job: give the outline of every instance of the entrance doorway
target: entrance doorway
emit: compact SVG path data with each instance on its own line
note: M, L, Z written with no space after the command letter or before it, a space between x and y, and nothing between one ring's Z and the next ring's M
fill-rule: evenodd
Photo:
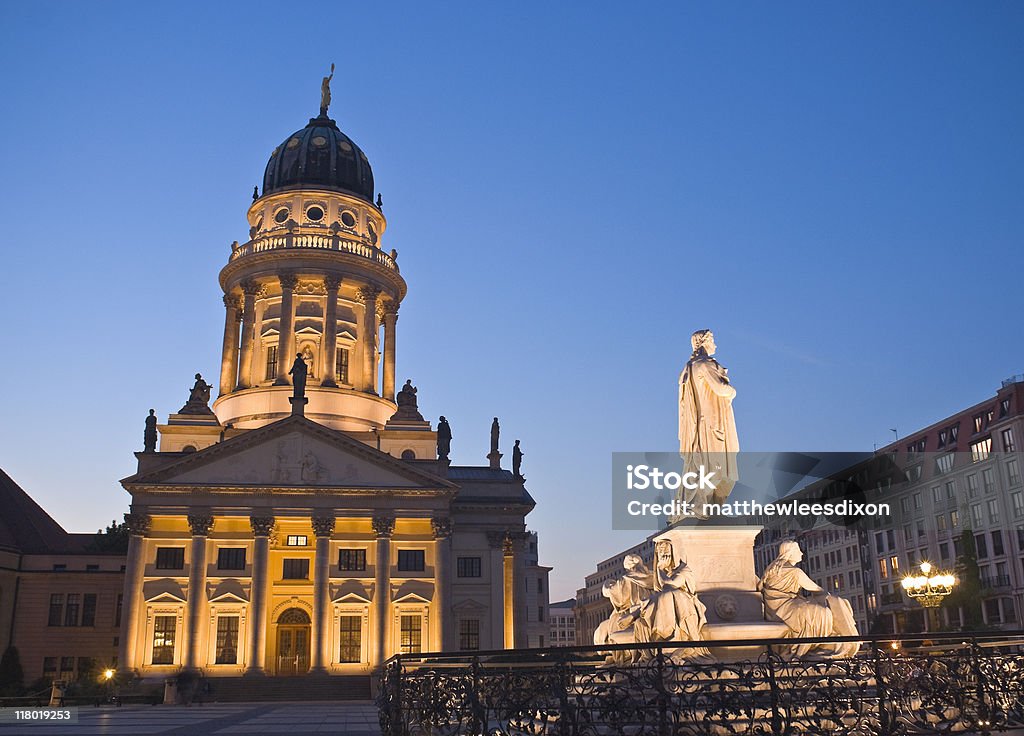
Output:
M311 622L309 615L303 610L298 608L291 608L284 611L279 617L277 623L277 675L298 675L305 674L309 669Z

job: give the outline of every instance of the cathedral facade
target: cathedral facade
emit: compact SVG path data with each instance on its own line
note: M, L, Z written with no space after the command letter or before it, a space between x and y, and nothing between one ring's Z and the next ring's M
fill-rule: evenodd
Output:
M526 531L525 518L535 505L520 474L502 467L496 420L487 464L476 468L450 464L447 421L435 427L420 414L411 382L396 390L396 335L399 309L407 288L395 251L383 248L387 225L366 156L327 114L326 103L318 116L274 149L247 214L249 238L234 245L219 278L224 294L224 333L219 385L211 388L199 375L187 403L162 425L151 415L137 472L121 482L131 499L118 667L150 678L190 668L211 677L245 675L366 674L395 653L545 646L533 632L546 629L547 569L537 564L535 536Z

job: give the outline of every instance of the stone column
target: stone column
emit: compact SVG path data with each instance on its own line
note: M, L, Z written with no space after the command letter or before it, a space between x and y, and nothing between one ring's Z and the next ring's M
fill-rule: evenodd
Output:
M391 401L395 401L395 370L396 356L395 335L399 304L392 299L385 302L382 307L384 328L384 367L382 391L382 397Z
M294 314L293 294L297 281L296 276L289 272L279 274L279 279L282 291L282 297L280 309L277 367L277 374L274 385L291 385L288 373L295 357Z
M363 307L363 323L360 338L363 351L363 360L361 390L367 393L375 393L375 376L376 322L377 300L381 290L371 286L360 287L358 294Z
M435 600L434 615L438 638L436 643L430 646L431 650L447 651L450 647L452 623L447 619L451 606L451 592L450 588L451 572L450 539L452 531L451 519L444 517L436 517L431 519L431 523L434 537L435 559Z
M487 537L491 549L490 568L490 586L491 598L490 602L491 624L491 637L490 648L496 649L504 647L505 590L504 583L504 558L503 553L505 533L501 531L487 531Z
M324 352L323 378L321 385L327 387L337 387L336 379L337 343L337 310L339 289L342 279L338 276L327 276L324 280L326 295L323 332Z
M205 618L206 582L206 551L207 537L214 521L209 515L188 515L188 522L192 536L188 591L188 631L185 643L185 658L184 665L186 669L193 670L201 666L199 650L202 636L202 625Z
M247 388L251 385L250 381L255 340L255 299L260 287L254 281L243 281L242 285L244 297L240 354L239 361L237 391Z
M134 512L123 515L130 535L126 563L121 615L121 625L118 654L118 671L127 673L143 664L136 655L138 648L139 624L144 606L142 589L145 569L145 537L149 530L151 521L148 515Z
M375 586L374 591L375 629L371 639L375 644L376 649L373 663L374 667L380 667L387 658L388 626L390 607L390 546L395 524L395 517L375 516L372 521L373 529L377 540L375 564Z
M265 675L264 663L266 654L266 644L269 546L269 538L273 531L275 521L273 517L253 517L249 519L255 538L252 565L251 593L250 639L248 653L249 660L246 675Z
M335 517L331 516L313 517L312 524L316 540L314 572L312 639L312 655L311 670L316 673L326 673L331 657L329 650L330 632L329 582L330 572L330 538L334 531Z
M515 647L516 600L515 579L515 544L511 535L506 535L503 544L504 635L504 645L507 650Z
M225 326L222 353L222 364L219 391L222 396L231 392L237 385L239 352L239 323L241 318L240 301L238 297L228 294L223 297L226 312L225 319Z

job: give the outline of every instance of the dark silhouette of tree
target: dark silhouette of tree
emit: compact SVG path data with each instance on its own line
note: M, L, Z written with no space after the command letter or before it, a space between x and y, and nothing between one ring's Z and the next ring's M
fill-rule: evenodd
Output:
M127 524L113 521L105 530L98 530L93 539L87 547L87 551L105 554L115 553L126 554L128 549L129 536Z
M0 660L0 694L7 695L18 695L23 689L24 674L17 648L11 645L4 652Z

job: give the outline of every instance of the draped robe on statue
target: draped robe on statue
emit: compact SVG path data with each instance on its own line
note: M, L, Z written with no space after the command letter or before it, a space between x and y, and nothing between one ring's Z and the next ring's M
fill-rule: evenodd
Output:
M814 598L804 598L800 591L818 589L817 585L802 570L783 558L778 558L770 564L758 584L768 616L785 624L794 638L812 638L834 636L854 636L858 635L851 605L845 599L827 594ZM829 650L833 656L852 656L859 648L859 644L855 642L825 645L803 644L793 647L793 653L797 656L803 656L817 648Z
M726 369L710 356L701 351L687 363L679 378L679 426L680 453L684 463L684 472L697 471L700 466L717 471L715 498L720 502L725 500L738 478L735 453L740 451L732 404L735 392L729 383ZM699 503L704 500L695 496L696 491L690 491L687 501Z
M706 622L706 608L697 597L697 579L695 571L686 564L682 541L671 531L655 538L655 563L654 592L640 607L640 616L635 625L636 641L698 641L702 639L702 629ZM679 653L685 657L710 656L708 650L701 648L687 648ZM671 546L671 559L666 566L658 550L660 545L666 542Z

